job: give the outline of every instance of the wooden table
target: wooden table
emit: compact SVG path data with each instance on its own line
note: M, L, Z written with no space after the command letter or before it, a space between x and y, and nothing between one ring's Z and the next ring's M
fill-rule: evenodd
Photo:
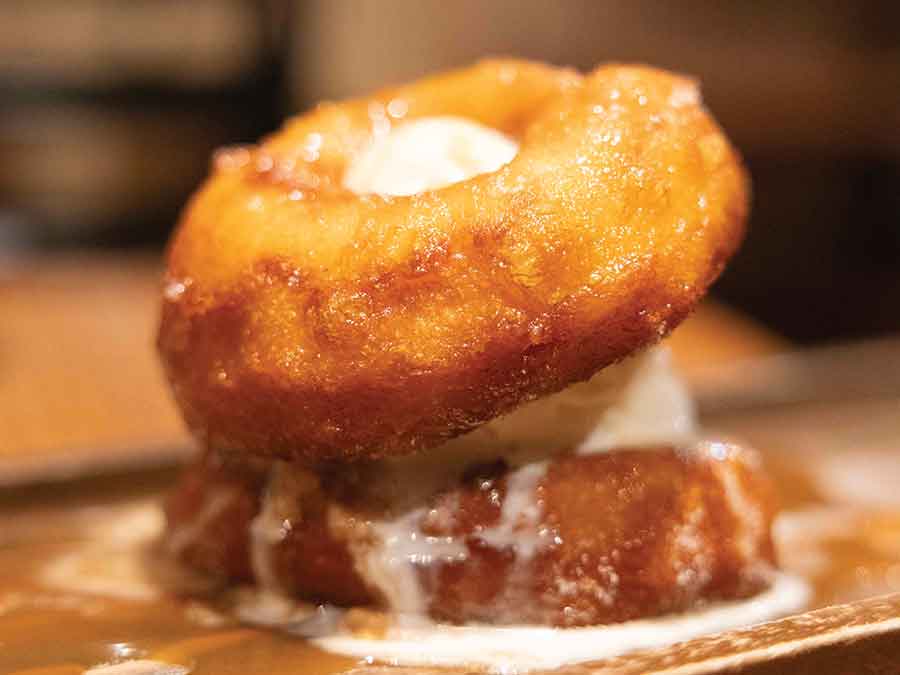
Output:
M153 352L159 271L158 261L148 256L103 257L76 255L1 263L0 271L0 483L16 478L51 476L65 477L70 471L82 471L87 464L113 468L117 465L164 461L184 452L189 442L168 394Z

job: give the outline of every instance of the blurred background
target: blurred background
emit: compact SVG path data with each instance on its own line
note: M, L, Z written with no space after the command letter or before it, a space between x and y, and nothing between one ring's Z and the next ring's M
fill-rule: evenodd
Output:
M5 0L0 6L0 251L161 247L185 198L206 172L211 150L226 143L248 142L277 127L282 118L322 98L341 98L490 55L515 55L586 68L604 60L643 61L692 74L701 79L707 103L745 155L754 179L753 221L749 241L716 290L718 295L793 340L806 343L900 329L900 5L895 2L818 0L734 2L475 0L311 0L291 2L272 0Z
M709 365L790 348L885 336L900 331L900 3L887 1L759 0L744 2L630 0L3 0L0 4L0 457L43 456L55 472L73 448L184 448L186 440L153 354L161 250L185 200L206 173L214 147L253 141L320 99L352 96L487 56L512 55L588 69L603 61L641 61L691 74L700 79L707 104L746 157L755 184L752 224L747 242L714 291L718 302L709 303L674 336L679 363ZM888 353L843 361L868 364L867 378L900 381L900 339ZM710 399L721 398L728 379L746 387L748 377L723 370ZM814 365L797 378L810 391L821 389L814 374L839 370ZM853 368L846 374L850 392L872 391ZM772 378L761 380L758 391L773 392Z

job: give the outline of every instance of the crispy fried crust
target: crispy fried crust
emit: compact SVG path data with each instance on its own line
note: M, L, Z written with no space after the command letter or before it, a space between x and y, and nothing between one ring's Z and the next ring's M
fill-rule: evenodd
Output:
M741 241L747 207L747 183L739 158L701 104L694 81L646 67L606 66L586 76L525 62L491 61L355 101L322 105L292 121L260 145L219 154L212 175L187 206L171 244L158 345L177 400L191 429L208 447L284 457L307 462L404 454L438 445L534 398L560 390L663 336L689 313ZM516 159L498 171L413 197L384 198L349 194L339 185L346 165L377 127L399 121L391 115L405 110L403 119L435 115L465 116L515 137L521 145Z
M432 496L415 527L423 534L461 543L465 560L435 559L416 568L431 617L449 622L528 623L568 626L610 623L686 610L711 601L745 598L765 588L775 563L770 531L774 511L771 491L752 452L718 444L687 453L666 448L625 451L589 456L563 456L554 460L529 497L540 513L535 522L519 524L513 541L537 543L531 555L497 543L490 535L500 521L508 489L508 470L501 464L475 468L456 486ZM292 494L292 513L279 515L290 523L282 539L270 548L270 558L279 586L303 599L345 605L385 605L387 599L361 575L353 554L373 536L361 523L384 517L366 494L366 469L356 472L327 473ZM247 488L239 500L258 501L262 470L242 463L224 463L210 456L188 471L168 503L169 539L195 524L204 511L195 486L205 485L206 501L238 481ZM179 559L210 574L248 580L247 538L253 513L242 512L242 521L230 510L193 529L197 539L179 548ZM226 528L238 537L220 537Z

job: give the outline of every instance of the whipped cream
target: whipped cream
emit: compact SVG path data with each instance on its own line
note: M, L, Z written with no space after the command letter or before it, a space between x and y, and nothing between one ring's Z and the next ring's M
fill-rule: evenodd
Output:
M374 134L371 142L351 163L343 177L344 187L358 194L375 193L391 196L406 196L429 190L438 189L486 173L493 172L513 159L518 151L518 145L502 133L466 119L457 117L427 117L400 124L386 133Z

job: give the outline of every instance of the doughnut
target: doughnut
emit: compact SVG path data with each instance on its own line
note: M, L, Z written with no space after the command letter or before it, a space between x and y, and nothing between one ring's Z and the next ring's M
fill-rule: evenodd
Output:
M183 563L225 580L259 584L307 601L421 614L442 622L571 626L607 624L689 610L711 602L749 597L767 587L774 569L774 553L769 531L774 511L771 490L752 451L730 444L706 441L686 450L662 446L580 455L565 453L536 464L510 468L502 461L467 467L451 484L404 504L410 497L407 483L384 491L384 462L362 462L305 472L282 462L266 463L209 452L186 472L167 503L168 533L164 545Z
M399 456L436 447L533 399L563 390L665 335L689 313L741 242L749 197L746 176L737 154L702 105L695 82L687 78L647 67L611 65L586 74L520 61L489 61L355 100L319 105L259 144L219 152L209 178L187 205L168 250L158 347L177 402L193 434L210 450L290 459L311 467L331 462ZM519 144L515 158L495 170L444 187L407 195L357 194L344 185L346 170L374 139L393 126L432 116L456 116L490 127Z

